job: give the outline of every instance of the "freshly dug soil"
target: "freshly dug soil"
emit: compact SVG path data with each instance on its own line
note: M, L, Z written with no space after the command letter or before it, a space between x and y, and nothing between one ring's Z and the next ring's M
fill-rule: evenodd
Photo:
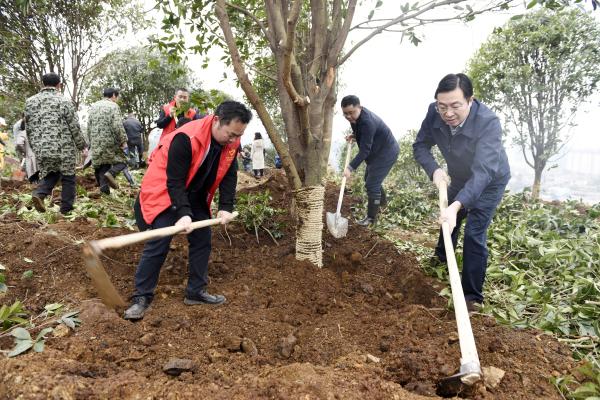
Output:
M82 242L131 232L124 229L99 228L94 220L80 219L74 222L64 220L48 225L20 221L14 214L0 216L0 263L6 267L9 289L0 304L21 300L32 317L40 314L46 304L59 302L80 311L81 326L61 337L49 336L43 353L32 352L13 358L0 357L0 399L48 399L419 399L435 397L435 382L456 372L461 363L454 316L438 293L445 285L422 274L413 255L396 251L393 245L370 231L350 222L347 238L335 239L324 231L324 269L294 260L294 223L289 211L292 197L279 170L258 182L245 178L250 191L270 190L275 206L286 211L277 216L284 235L276 244L264 231L259 234L260 243L238 223L213 229L213 248L209 268L211 292L225 294L228 303L221 306L186 306L182 303L187 273L187 243L184 237L176 237L163 268L155 299L144 320L134 323L123 320L120 313L105 308L97 299L81 258ZM478 399L561 399L548 378L570 370L575 364L568 349L549 336L530 330L518 331L497 325L492 318L479 315L471 318L482 365L498 367L507 373L494 390L481 385L463 396ZM133 292L133 276L143 244L119 250L107 250L101 259L115 285L125 298ZM2 196L32 190L27 184L2 182ZM337 187L327 187L325 211L335 211ZM162 370L171 358L186 359L185 369ZM13 338L4 334L0 338L0 350L13 348ZM345 199L342 215L350 216L350 206L359 199ZM33 278L21 279L25 270L33 270Z

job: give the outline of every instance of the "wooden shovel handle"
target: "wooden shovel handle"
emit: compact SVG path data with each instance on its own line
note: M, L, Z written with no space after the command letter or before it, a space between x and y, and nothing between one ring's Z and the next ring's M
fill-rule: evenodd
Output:
M90 242L90 246L97 252L101 252L105 249L112 248L120 248L132 244L148 240L170 236L181 233L184 233L185 228L177 226L164 227L166 228L153 229L145 231L102 239ZM192 230L209 226L220 224L223 220L220 218L216 218L212 219L204 220L191 223ZM233 218L238 217L238 212L232 212Z
M342 172L343 175L341 183L339 196L338 198L338 202L336 210L336 214L339 216L341 212L342 201L347 178L346 179L345 173L345 169L348 167L350 159L351 152L352 142L348 142L347 149L347 153L345 159L344 168Z
M454 252L449 224L446 222L442 222L442 230L450 283L459 338L459 342L461 353L461 366L465 365L474 366L477 371L480 364L477 350L462 287L461 280ZM439 198L440 212L448 207L447 188L447 183L443 180L439 185Z

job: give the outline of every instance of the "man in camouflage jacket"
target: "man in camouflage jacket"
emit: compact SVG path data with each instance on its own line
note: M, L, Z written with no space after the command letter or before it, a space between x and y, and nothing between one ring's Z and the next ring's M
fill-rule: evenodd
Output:
M25 123L30 144L37 158L41 180L32 195L32 201L35 208L41 212L45 212L44 198L50 194L58 181L62 180L62 187L60 213L67 214L72 210L76 195L75 176L75 168L78 149L87 152L85 141L81 133L77 115L72 103L59 92L62 79L55 73L51 72L41 77L44 87L41 92L27 99L25 106Z
M100 187L101 192L106 194L110 193L109 186L115 189L119 188L116 179L117 175L127 167L126 163L127 137L123 126L121 113L117 102L120 90L112 88L106 88L103 92L103 99L93 104L90 109L87 127L87 133L90 140L90 145L92 152L92 164L94 168L97 182Z

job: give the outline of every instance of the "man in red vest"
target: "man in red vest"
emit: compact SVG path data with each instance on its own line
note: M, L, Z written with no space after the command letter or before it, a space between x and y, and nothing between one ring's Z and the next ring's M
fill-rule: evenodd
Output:
M176 110L184 104L189 102L190 94L186 88L178 88L175 93L174 99L170 102L162 106L162 107L159 113L159 117L156 121L157 127L163 129L161 136L162 137L172 132L177 128L192 120L200 119L204 116L195 108L190 108L186 111Z
M217 107L214 115L192 121L161 138L149 161L149 167L142 181L138 198L135 205L136 221L140 230L161 228L174 225L185 227L188 234L189 252L189 275L184 301L185 305L213 304L217 305L225 302L225 296L209 294L206 290L208 282L208 261L211 250L211 232L209 227L193 230L189 229L192 222L210 218L210 207L215 191L219 189L219 210L217 216L223 219L223 225L231 220L237 181L237 164L236 159L241 137L252 116L251 112L241 103L234 101L225 101ZM153 298L161 267L167 255L172 237L147 241L135 275L135 290L130 307L125 311L124 318L130 320L142 319Z

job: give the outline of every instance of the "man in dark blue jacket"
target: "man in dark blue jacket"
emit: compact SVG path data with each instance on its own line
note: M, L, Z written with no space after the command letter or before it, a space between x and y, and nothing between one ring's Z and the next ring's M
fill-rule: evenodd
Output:
M456 248L461 223L466 218L464 235L462 285L468 309L472 311L479 309L483 299L483 286L488 257L487 242L487 230L497 207L501 200L510 177L510 170L506 154L502 142L502 129L498 117L488 108L473 98L473 88L470 80L465 74L449 74L441 80L435 93L436 102L431 104L413 146L414 156L437 187L443 181L450 182L448 189L449 206L441 212L440 223L448 222L452 235L453 246ZM432 156L431 149L434 144L438 146L447 164L449 177ZM442 232L434 253L441 262L446 262Z
M367 215L363 220L356 222L360 225L367 226L375 223L380 207L386 205L386 197L382 185L383 181L397 159L399 152L399 146L391 131L379 117L361 105L358 96L349 95L342 98L341 105L344 117L350 122L353 134L348 137L348 141L355 139L360 150L343 173L348 179L364 160L366 165L365 178L365 183L368 199Z

